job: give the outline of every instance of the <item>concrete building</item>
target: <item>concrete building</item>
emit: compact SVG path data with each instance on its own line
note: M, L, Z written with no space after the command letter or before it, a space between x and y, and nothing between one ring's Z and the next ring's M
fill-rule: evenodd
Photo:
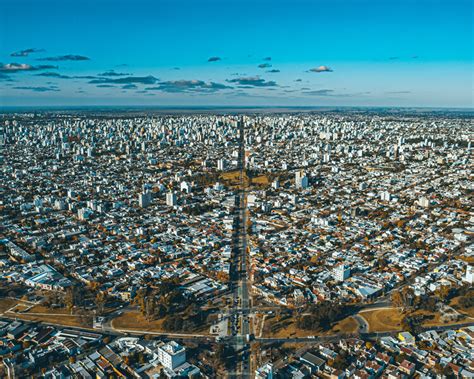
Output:
M145 208L149 206L151 202L151 193L149 192L144 192L139 195L139 205L141 208Z
M174 192L170 192L166 194L166 205L171 206L171 207L176 206L177 202L177 198L175 193Z
M158 360L164 367L168 369L173 370L181 365L186 362L186 355L185 348L176 342L172 341L162 345L158 347Z
M350 268L348 267L343 263L340 263L334 267L333 271L334 279L339 282L341 282L350 277Z
M468 283L471 284L473 284L474 282L474 266L472 266L468 265L466 268L466 272L465 276L463 280Z
M309 180L305 173L302 171L297 171L295 175L295 182L296 188L300 188L304 189L308 187L309 183Z
M274 377L273 372L273 367L272 363L267 363L262 366L258 368L255 372L255 378L258 379L271 379Z

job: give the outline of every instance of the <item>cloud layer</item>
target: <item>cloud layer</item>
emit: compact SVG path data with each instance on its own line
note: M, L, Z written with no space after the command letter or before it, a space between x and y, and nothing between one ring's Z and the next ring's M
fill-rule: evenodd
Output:
M275 81L267 81L263 79L258 76L253 76L255 77L241 77L232 79L228 79L227 82L232 83L238 84L242 86L251 87L276 87L277 85Z
M208 60L208 62L216 62L221 60L221 58L216 56L212 56L214 57L210 57Z
M160 91L165 92L172 93L195 92L199 92L210 93L215 92L226 89L231 89L232 87L223 84L212 82L205 82L201 80L176 80L174 81L166 81L160 82L157 86L153 87L146 88L146 90Z
M58 92L61 90L56 86L51 86L47 87L43 86L16 86L18 87L13 87L13 89L22 90L24 90L36 92Z
M34 53L38 53L46 51L43 49L30 48L28 49L22 50L15 52L11 53L10 56L15 57L27 57L29 54Z
M311 70L308 71L318 73L327 72L331 72L333 71L330 67L323 65L320 66L309 69Z
M57 66L47 65L43 65L33 66L29 64L25 64L15 63L4 64L0 63L0 72L8 73L12 73L28 71L33 71L51 69L55 69L59 68Z
M43 61L86 61L91 59L87 57L80 55L64 55L60 56L48 57L43 58L39 58L36 60Z
M159 79L155 77L150 75L143 77L133 77L133 76L117 78L116 79L110 78L98 78L94 79L89 82L91 84L140 84L151 85L155 84Z

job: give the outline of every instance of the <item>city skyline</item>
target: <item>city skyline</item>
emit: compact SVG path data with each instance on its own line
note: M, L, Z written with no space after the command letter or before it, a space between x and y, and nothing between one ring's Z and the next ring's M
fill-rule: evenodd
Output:
M472 4L468 1L402 2L384 1L300 1L289 3L285 1L261 1L256 4L246 1L205 1L198 4L188 1L128 2L18 1L1 0L0 5L1 20L0 79L0 107L17 106L80 106L84 105L153 106L380 106L472 108Z

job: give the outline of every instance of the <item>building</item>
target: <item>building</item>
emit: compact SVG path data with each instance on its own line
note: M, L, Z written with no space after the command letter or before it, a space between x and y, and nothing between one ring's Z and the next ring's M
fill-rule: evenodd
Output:
M217 169L221 171L225 170L226 166L226 163L224 159L219 159L217 162Z
M255 378L258 379L271 379L274 377L273 374L273 367L272 363L267 363L262 366L258 368L255 372Z
M302 171L297 171L295 175L295 184L297 188L301 188L303 189L307 188L309 184L309 180L305 173Z
M428 208L430 206L430 202L429 199L423 196L424 197L420 197L418 202L420 207Z
M185 348L176 342L172 341L167 343L164 343L158 347L158 359L161 364L167 369L174 370L181 365L186 362L186 355Z
M391 194L387 191L383 191L381 192L380 193L380 199L383 201L387 201L387 202L391 201Z
M466 268L466 273L464 279L464 281L470 284L473 284L474 282L474 266L472 266L468 265Z
M144 192L139 195L139 206L143 208L145 208L149 206L151 202L151 193L149 192Z
M350 277L350 268L348 267L343 263L340 263L334 267L333 271L334 279L339 282L341 282Z
M177 205L177 198L175 193L174 192L170 192L166 194L166 205L173 207Z

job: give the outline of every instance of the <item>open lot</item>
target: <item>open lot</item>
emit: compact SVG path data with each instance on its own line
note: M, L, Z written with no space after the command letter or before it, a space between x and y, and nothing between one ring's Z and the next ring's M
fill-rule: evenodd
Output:
M380 331L378 332L397 330L401 329L401 320L403 319L404 315L397 310L393 309L380 309L371 311L361 312L360 315L366 319L369 324L369 332L373 332Z
M199 334L206 335L210 334L210 325L205 325L198 330L188 331L177 331L167 330L163 328L164 319L154 320L150 321L146 320L144 316L138 311L127 311L112 320L112 327L116 329L144 331L154 332L173 333L180 333Z

